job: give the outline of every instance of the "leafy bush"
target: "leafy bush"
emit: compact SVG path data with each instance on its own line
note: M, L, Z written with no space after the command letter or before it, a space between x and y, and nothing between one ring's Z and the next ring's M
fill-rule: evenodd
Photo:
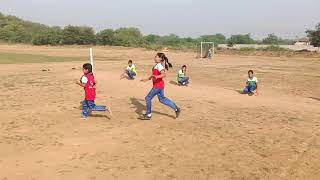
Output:
M307 30L306 32L311 41L311 44L315 46L316 47L320 47L320 23L317 25L316 26L314 30Z
M198 49L201 41L215 42L215 45L228 43L229 47L235 44L261 44L261 43L273 45L293 43L291 41L282 39L273 34L269 34L266 38L261 41L256 41L252 39L250 34L244 34L232 35L227 39L223 34L207 35L200 36L199 38L181 37L177 35L173 34L162 36L152 34L148 35L143 35L139 29L135 28L120 28L115 30L111 29L106 29L96 33L91 27L81 26L74 26L70 25L63 28L57 27L50 27L42 24L26 21L10 15L7 16L0 13L0 42L25 43L36 45L93 45L97 44L102 45L125 46L130 47L143 47L157 50L165 48L165 47L175 49ZM319 33L320 25L318 25L315 30L308 30L307 32L314 45L320 46ZM265 51L283 51L282 48L275 46L271 46L267 48L254 49L256 50ZM241 51L252 51L252 48L242 48Z
M55 28L49 28L35 35L34 36L32 40L32 44L35 45L61 45L63 41L63 36L62 29L58 27L53 27Z
M94 32L93 28L89 27L81 26L74 26L68 25L70 26L65 27L62 32L63 39L62 40L62 44L71 45L78 44L76 45L81 45L96 44L95 32Z
M283 48L279 46L275 46L271 45L271 46L256 48L248 47L240 48L240 51L271 51L275 52L290 51L287 49Z
M244 35L231 35L231 37L226 41L229 43L227 44L231 46L235 44L254 44L255 42L251 37L251 35L250 34L246 34Z

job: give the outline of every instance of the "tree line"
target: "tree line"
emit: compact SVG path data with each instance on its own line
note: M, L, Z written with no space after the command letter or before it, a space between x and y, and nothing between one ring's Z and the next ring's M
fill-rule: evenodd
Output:
M234 44L260 44L281 45L292 44L293 40L282 39L274 34L270 34L262 40L254 40L250 34L246 34L232 35L228 38L222 34L204 35L197 38L184 38L173 34L162 36L152 34L148 35L143 35L139 29L135 28L120 28L115 30L111 29L106 29L96 33L92 27L82 26L75 26L69 25L63 28L56 26L51 27L41 24L23 20L14 16L7 15L7 16L0 13L0 41L16 43L26 43L36 45L111 45L116 46L139 47L152 48L154 49L162 47L181 48L195 48L199 42L204 41L214 42L216 44L228 44L231 46ZM317 37L319 38L320 25L318 25L315 30L308 30L307 33L310 38ZM315 40L314 42L318 42L320 40Z

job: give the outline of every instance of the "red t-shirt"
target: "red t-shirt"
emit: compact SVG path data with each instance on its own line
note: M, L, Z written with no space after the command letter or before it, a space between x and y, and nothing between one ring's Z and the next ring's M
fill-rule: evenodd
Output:
M95 83L96 85L94 77L92 73L90 73L88 74L83 76L81 80L84 85L85 83L84 91L85 89L85 100L94 101L96 97L96 90Z
M165 85L163 79L161 78L156 79L156 78L151 79L153 80L153 88L160 89L164 89ZM155 66L154 67L152 73L155 76L157 76L161 74L161 71L165 69L161 63L159 63Z

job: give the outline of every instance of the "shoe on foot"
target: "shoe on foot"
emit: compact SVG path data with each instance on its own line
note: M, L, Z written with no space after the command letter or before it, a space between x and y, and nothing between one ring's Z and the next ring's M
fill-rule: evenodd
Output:
M110 116L114 115L113 114L111 108L109 107L111 106L107 107L107 110Z
M146 114L142 114L139 118L141 120L151 120L151 115Z
M88 117L81 117L82 120L88 120Z
M176 119L179 118L181 111L182 110L178 107L176 111L175 110L176 115Z

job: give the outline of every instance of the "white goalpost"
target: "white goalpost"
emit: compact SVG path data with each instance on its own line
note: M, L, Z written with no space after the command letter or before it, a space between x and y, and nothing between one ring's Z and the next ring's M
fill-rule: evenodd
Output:
M215 52L214 51L214 44L215 46L214 42L201 42L200 49L200 57L201 59L205 58L209 58L213 57L213 56Z

